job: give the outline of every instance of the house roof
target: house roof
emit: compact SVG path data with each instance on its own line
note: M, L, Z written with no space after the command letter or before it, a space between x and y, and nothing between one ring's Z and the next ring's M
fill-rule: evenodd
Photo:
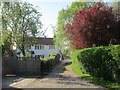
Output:
M47 45L54 45L54 43L53 38L38 38L37 37L36 44Z

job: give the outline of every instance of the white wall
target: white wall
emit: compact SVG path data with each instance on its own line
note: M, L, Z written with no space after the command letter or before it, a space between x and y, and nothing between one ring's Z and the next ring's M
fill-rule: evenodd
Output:
M44 58L49 57L49 55L53 54L54 53L58 53L59 51L58 47L55 47L55 49L49 49L49 45L44 45L44 49L35 49L35 46L31 46L31 49L27 49L30 51L34 51L35 54L32 56L35 57L35 55L44 55ZM17 49L16 49L16 54L21 50ZM22 52L20 55L21 58L22 54ZM18 54L17 56L19 57Z
M55 49L49 49L49 45L44 45L44 49L35 49L35 46L31 46L31 50L30 48L29 51L34 51L35 52L34 56L37 55L44 55L44 58L49 57L49 55L53 54L54 53L58 53L59 51L58 52L58 47L55 47Z

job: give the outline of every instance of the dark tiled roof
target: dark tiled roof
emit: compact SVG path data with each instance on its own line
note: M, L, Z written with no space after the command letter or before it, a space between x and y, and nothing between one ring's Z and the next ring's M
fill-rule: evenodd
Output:
M53 38L38 38L37 37L36 44L47 45L54 45L54 43Z

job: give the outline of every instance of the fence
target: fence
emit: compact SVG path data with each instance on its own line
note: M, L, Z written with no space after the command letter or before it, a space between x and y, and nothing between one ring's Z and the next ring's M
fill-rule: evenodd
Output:
M18 60L17 59L14 55L13 57L3 57L2 62L2 73L4 77L6 74L10 74L23 75L40 75L41 73L41 61L37 60L26 60L22 61Z

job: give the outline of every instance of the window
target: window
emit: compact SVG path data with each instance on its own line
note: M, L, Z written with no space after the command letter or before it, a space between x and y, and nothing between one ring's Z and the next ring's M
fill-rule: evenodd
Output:
M55 49L54 45L49 45L49 49Z
M44 45L35 45L35 49L44 49Z
M44 49L44 45L39 45L39 49Z
M39 49L39 45L36 44L35 47L35 49Z

